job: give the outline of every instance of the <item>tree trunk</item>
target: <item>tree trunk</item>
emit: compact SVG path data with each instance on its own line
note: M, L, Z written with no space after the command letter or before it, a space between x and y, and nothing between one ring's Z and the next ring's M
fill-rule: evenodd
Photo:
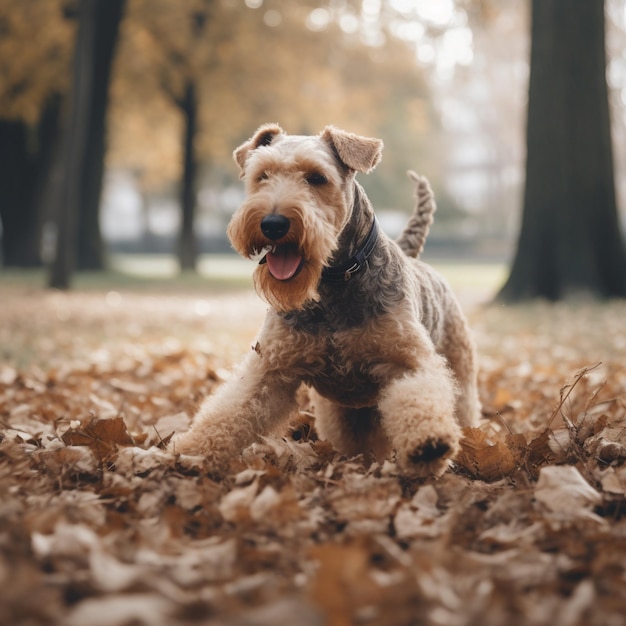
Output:
M197 245L194 233L194 223L196 203L195 184L197 165L195 150L195 141L198 129L197 118L197 108L196 89L193 80L188 80L184 95L180 102L180 107L184 117L184 149L183 154L184 158L181 197L181 204L182 214L178 253L181 270L196 270L197 258Z
M105 251L100 229L100 200L102 188L106 147L106 116L108 105L108 94L113 58L124 7L125 0L98 0L96 7L96 27L92 70L93 74L91 104L87 142L81 187L81 198L77 226L77 259L76 266L78 270L99 270L105 267Z
M61 95L55 94L48 101L36 126L30 129L26 123L19 121L0 121L0 219L2 223L2 262L5 267L36 267L41 266L42 196L59 135L59 123L61 104Z
M80 207L83 164L86 154L92 92L92 61L94 51L98 0L81 0L79 7L79 23L74 55L73 82L66 156L61 193L62 200L57 222L57 237L55 257L50 268L49 287L68 290L75 267L77 220Z
M569 0L533 0L531 65L529 90L526 179L521 231L516 255L509 278L498 296L501 300L515 301L539 297L554 300L580 296L607 297L626 297L626 256L620 232L616 203L606 73L603 0L576 2Z

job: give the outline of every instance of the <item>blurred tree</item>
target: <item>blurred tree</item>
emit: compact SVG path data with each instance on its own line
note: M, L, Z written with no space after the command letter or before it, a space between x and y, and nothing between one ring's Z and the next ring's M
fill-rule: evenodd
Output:
M95 21L94 38L91 62L92 77L89 118L85 150L85 156L80 176L81 183L77 227L77 248L76 269L81 270L96 270L103 269L105 264L104 246L100 229L100 199L102 188L106 149L107 132L106 127L112 64L118 36L119 28L126 0L99 0L95 7Z
M197 261L197 246L194 231L196 196L196 178L198 163L196 142L199 129L198 109L199 105L198 81L202 72L210 66L215 48L217 31L211 29L215 22L215 11L219 10L220 3L215 0L189 0L177 6L170 3L161 6L161 13L145 20L143 25L149 32L157 48L161 63L156 74L163 92L177 109L182 119L182 172L180 188L181 223L177 250L180 268L184 270L195 270ZM142 5L144 17L155 9L151 3Z
M40 255L42 222L46 201L44 190L60 133L60 121L62 106L62 96L68 88L67 70L71 53L71 41L74 27L65 10L67 0L53 0L43 3L30 0L2 0L0 7L0 82L0 219L2 223L2 261L5 266L35 266L41 263Z
M0 65L0 214L3 226L3 261L5 265L40 265L42 220L54 217L63 193L49 180L55 160L64 161L67 144L62 151L57 146L63 125L63 100L69 88L68 77L76 11L76 0L54 0L44 3L33 0L3 0L0 9L0 57L9 60ZM118 28L125 0L100 0L95 7L95 25L91 71L94 77L90 99L89 123L83 161L78 177L80 184L74 245L77 249L76 264L79 269L95 269L103 267L103 248L99 227L99 206L105 148L105 126L110 68ZM56 167L63 177L63 162Z
M86 153L93 76L92 71L92 61L95 38L97 0L80 0L79 9L79 22L74 53L74 61L72 95L70 107L70 121L67 132L65 161L63 169L62 196L56 221L57 227L56 249L49 276L49 287L68 290L75 267L77 222L79 209L81 182L81 172Z
M527 133L527 170L521 232L510 276L499 294L499 299L511 301L540 297L555 300L584 294L599 297L626 297L626 258L617 215L607 90L603 0L572 2L568 0L532 0L532 42Z
M50 269L49 285L54 288L66 289L70 286L71 276L79 259L81 269L99 269L103 267L102 252L98 215L104 153L105 120L111 59L124 0L80 0L78 7L78 29L74 51L73 83L62 174L61 194L57 218L57 238L55 256Z
M196 153L196 137L198 130L198 114L197 89L195 81L189 80L186 85L182 99L176 101L182 113L184 121L183 152L183 175L181 187L181 226L178 247L178 254L181 270L195 270L196 266L198 253L194 229L196 194L197 158Z
M219 46L233 38L233 31L229 22L223 19L224 5L220 0L186 0L177 4L167 0L138 0L131 3L130 24L126 32L130 36L125 51L133 55L140 49L143 56L143 65L135 63L133 68L152 77L133 83L149 90L159 89L180 116L182 123L180 194L181 217L177 251L180 267L184 270L195 270L197 261L197 246L194 231L198 161L198 136L201 130L201 108L206 106L200 84L206 80L210 81L212 89L217 89L221 86L215 71L220 59Z
M58 94L51 96L38 121L34 125L22 120L10 119L0 119L0 219L2 223L2 264L6 267L36 267L41 265L41 246L43 202L43 194L59 134L60 124L61 96Z

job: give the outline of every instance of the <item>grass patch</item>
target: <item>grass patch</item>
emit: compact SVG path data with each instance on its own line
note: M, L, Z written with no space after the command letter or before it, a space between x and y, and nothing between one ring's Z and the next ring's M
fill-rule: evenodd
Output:
M438 261L433 263L433 267L442 274L454 289L458 289L475 288L483 290L490 290L494 293L504 282L508 274L508 269L506 265L502 263L478 262L455 262Z
M109 262L109 268L103 271L76 272L72 279L72 291L108 291L112 290L135 291L141 293L160 292L173 293L231 292L252 288L252 267L235 267L220 256L206 255L200 259L198 272L179 271L174 257L166 255L112 255ZM47 288L48 272L45 268L31 269L15 269L11 268L0 271L0 289L24 287L31 289Z
M72 289L76 291L108 291L112 290L135 291L142 293L160 292L171 293L208 293L233 292L252 288L253 263L232 255L203 255L198 262L198 272L180 272L174 255L111 255L108 269L101 272L77 272L72 279ZM455 290L461 292L475 291L480 297L487 297L495 293L506 277L507 267L501 263L445 261L439 260L432 264L448 281ZM0 270L0 288L18 288L37 289L46 287L48 278L46 269L5 269Z

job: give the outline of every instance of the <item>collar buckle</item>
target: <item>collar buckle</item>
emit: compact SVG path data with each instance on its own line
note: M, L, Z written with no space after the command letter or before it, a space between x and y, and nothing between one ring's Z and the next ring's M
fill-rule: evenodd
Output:
M366 262L374 250L378 237L378 224L375 216L372 225L364 243L355 255L344 266L323 268L322 279L329 282L346 282L350 281L352 277L362 271L366 266Z
M357 262L355 262L351 267L345 270L344 275L344 281L347 282L351 279L353 275L359 272L361 268L361 265Z

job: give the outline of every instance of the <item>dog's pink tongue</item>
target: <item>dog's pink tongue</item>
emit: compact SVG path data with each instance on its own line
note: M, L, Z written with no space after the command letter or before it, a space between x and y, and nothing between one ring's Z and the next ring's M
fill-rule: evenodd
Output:
M268 253L266 257L268 268L273 277L279 280L287 280L295 275L301 264L302 258L296 247L285 245L278 245L274 251Z

